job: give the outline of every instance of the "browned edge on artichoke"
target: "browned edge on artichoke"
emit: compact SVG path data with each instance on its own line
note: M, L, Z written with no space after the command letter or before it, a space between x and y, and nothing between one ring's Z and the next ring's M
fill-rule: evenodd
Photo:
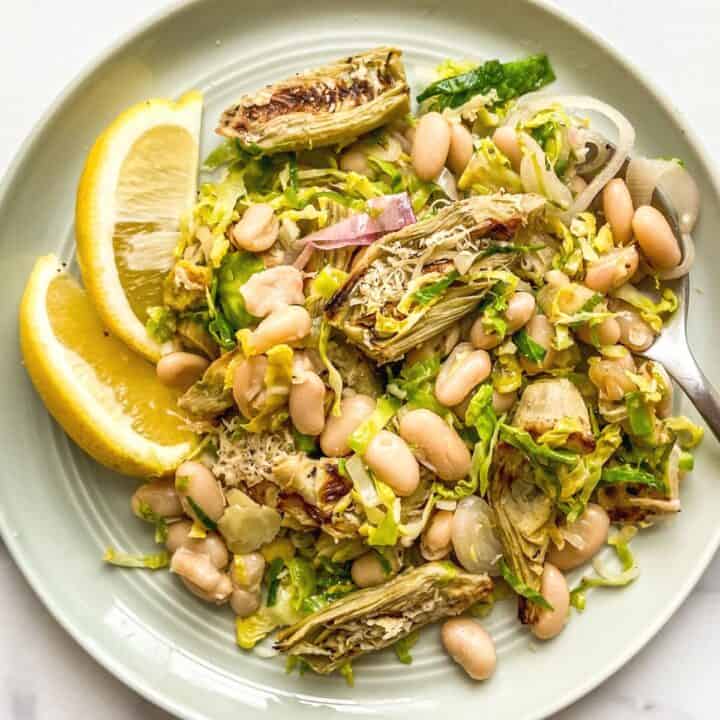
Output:
M362 135L378 128L409 112L409 88L406 79L401 50L393 47L381 47L349 56L314 70L298 73L293 77L244 96L222 114L216 132L221 135L237 139L246 147L268 153L299 150L331 145L345 145Z
M474 604L488 599L493 587L493 581L485 574L470 574L449 562L431 562L406 571L382 585L356 591L280 632L277 639L276 648L291 655L299 656L317 672L323 674L333 672L349 661L369 652L388 647L417 629L442 618L461 614ZM374 637L372 630L381 626L380 634Z

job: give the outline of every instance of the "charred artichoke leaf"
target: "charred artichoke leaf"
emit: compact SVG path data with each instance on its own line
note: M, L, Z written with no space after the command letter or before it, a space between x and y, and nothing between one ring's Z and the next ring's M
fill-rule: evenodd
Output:
M274 465L273 472L273 479L280 487L282 492L290 494L297 494L309 505L317 509L323 517L329 517L338 501L350 492L352 486L349 480L340 475L338 467L338 460L333 458L324 458L314 459L310 458L303 453L299 453L287 457Z
M487 575L465 573L450 562L431 562L405 572L382 585L357 591L337 601L279 633L276 647L283 652L300 657L319 673L329 673L361 655L387 647L418 629L441 618L460 614L477 602L488 599L492 591L493 583Z
M237 356L237 351L233 351L223 355L210 364L200 380L193 384L178 400L179 407L197 418L213 418L222 414L233 405L232 388L226 385L226 376L229 366Z
M400 358L411 349L442 332L477 307L489 289L499 282L514 280L506 271L517 255L517 245L507 242L545 206L545 200L535 194L514 195L474 196L451 204L434 215L386 236L358 255L348 280L327 305L325 315L329 322L377 363L386 363Z
M331 145L344 145L402 115L409 111L409 90L399 48L381 47L348 57L314 70L300 73L288 79L243 97L222 114L217 130L218 134L239 140L247 149L258 149L267 154L285 151L296 151Z

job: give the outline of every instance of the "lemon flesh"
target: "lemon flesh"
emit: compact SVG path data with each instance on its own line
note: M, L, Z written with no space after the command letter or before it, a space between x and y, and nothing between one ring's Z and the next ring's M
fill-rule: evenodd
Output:
M99 137L88 156L78 190L76 216L78 255L85 285L103 321L110 331L151 361L158 361L163 348L146 332L147 308L162 304L162 283L173 262L173 253L180 236L180 222L194 202L196 193L202 96L193 91L176 102L164 100L149 100L124 111Z
M26 289L21 306L20 319L21 342L25 364L32 380L50 412L72 438L95 459L117 471L134 476L163 475L172 472L192 450L196 441L195 435L184 428L184 420L177 407L178 392L159 383L153 366L106 331L87 294L71 276L64 271L54 255L38 259Z

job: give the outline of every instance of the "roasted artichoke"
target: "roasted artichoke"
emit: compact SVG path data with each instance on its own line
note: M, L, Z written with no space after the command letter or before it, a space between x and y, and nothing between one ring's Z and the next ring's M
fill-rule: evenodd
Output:
M441 618L460 614L472 605L489 597L493 584L487 575L468 574L449 562L432 562L407 571L382 585L357 591L337 601L279 633L276 648L293 656L299 656L318 673L329 673L361 655L390 646L413 631Z
M329 322L378 363L386 363L401 358L406 352L445 330L463 316L475 309L487 291L497 283L510 279L507 273L497 271L508 267L517 255L517 246L508 242L546 203L540 196L528 195L475 196L449 205L433 216L385 236L359 257L347 281L327 306L326 313Z
M211 363L200 380L193 384L180 398L178 402L179 407L189 413L196 418L209 419L222 414L233 405L232 389L226 383L226 374L231 362L237 357L237 352L233 351L223 355Z
M534 458L506 441L500 441L496 447L489 487L489 501L495 513L499 538L503 546L505 559L515 576L532 590L539 591L545 558L552 530L555 526L556 504L543 487L542 477L554 471L550 467L544 472L540 464L544 458ZM588 412L580 393L566 378L539 380L525 389L514 415L512 426L536 438L567 418L574 420L577 428L572 434L582 447L592 442ZM523 623L532 624L537 617L538 607L520 596L519 616Z
M242 145L250 149L258 149L267 154L285 151L295 151L330 145L343 145L409 111L409 91L401 58L401 51L395 48L381 47L343 59L315 70L297 74L293 77L243 97L222 114L217 132L227 137L238 138Z

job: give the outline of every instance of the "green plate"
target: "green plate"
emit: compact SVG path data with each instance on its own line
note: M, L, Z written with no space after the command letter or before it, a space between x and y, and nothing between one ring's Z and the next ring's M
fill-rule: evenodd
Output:
M595 95L619 107L637 127L640 153L682 157L701 187L704 208L696 233L698 256L692 283L704 293L692 293L690 332L697 355L709 376L720 381L720 360L709 332L720 304L720 248L712 230L720 225L717 187L695 139L669 105L628 64L592 34L547 5L526 0L418 2L366 0L252 3L235 0L203 0L181 4L121 42L78 79L57 101L27 141L4 181L0 198L2 333L4 390L0 412L2 464L0 490L0 530L14 558L46 606L83 647L123 681L154 702L185 718L328 718L343 714L435 720L439 716L525 720L543 717L588 692L640 649L680 605L706 566L720 541L718 463L719 445L709 436L697 456L696 469L682 486L683 514L635 540L642 578L623 592L592 591L584 615L574 615L566 631L551 643L536 642L516 621L508 603L485 622L499 649L498 673L486 684L471 683L440 649L436 628L425 631L409 668L388 652L356 663L356 687L350 690L341 679L285 675L283 659L243 653L234 646L230 611L210 608L190 596L169 574L126 571L104 567L100 559L107 544L136 551L152 548L151 533L128 510L133 483L98 466L74 446L46 413L22 368L17 335L17 309L24 283L36 256L52 251L72 261L74 193L84 158L96 135L125 107L151 96L176 96L193 87L206 92L204 152L215 142L212 132L218 113L241 93L352 51L386 43L401 46L415 84L428 80L431 67L444 57L512 58L534 51L549 51L560 79L554 90Z

